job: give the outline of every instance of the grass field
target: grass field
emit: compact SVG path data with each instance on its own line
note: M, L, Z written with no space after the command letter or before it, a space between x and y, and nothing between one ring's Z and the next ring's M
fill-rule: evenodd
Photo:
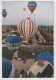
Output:
M47 32L43 32L41 31L42 36L43 36L47 43L48 42L53 42L53 34Z
M2 33L2 36L7 36L11 34L13 32L9 32L5 33Z
M2 39L6 38L8 35L13 34L10 32L6 32L8 33L2 33Z
M48 48L48 46L46 49L45 47L43 51L39 51L33 50L35 51L30 51L25 47L21 47L18 51L18 57L20 58L31 59L35 59L35 58L38 54L42 52L47 51L51 52L53 55L53 48L52 47ZM13 52L8 49L9 48L3 47L2 50L2 57L6 58L10 60L13 58ZM32 55L32 52L36 53L34 54L36 55Z
M53 41L53 34L49 33L46 32L45 34L49 37L50 41Z
M7 59L12 60L13 56L13 52L11 52L8 48L4 47L2 47L2 57Z
M18 57L21 58L31 59L35 59L35 58L38 54L42 52L47 51L51 52L53 55L53 48L44 48L44 50L43 51L39 51L33 50L35 51L30 51L25 47L21 47L18 51ZM36 53L35 54L33 57L32 52Z

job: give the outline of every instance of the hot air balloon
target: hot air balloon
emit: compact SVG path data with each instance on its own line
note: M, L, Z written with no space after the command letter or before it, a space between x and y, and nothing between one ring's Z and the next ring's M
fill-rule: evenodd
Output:
M6 9L2 9L2 16L5 18L7 15Z
M46 60L49 62L53 65L54 64L53 61L53 59L54 61L53 56L50 52L46 51L44 52L43 52L37 55L35 59L35 62L39 60L43 60L41 59Z
M2 78L13 78L15 74L15 69L13 64L8 60L4 58L2 58Z
M47 77L48 78L53 77L53 69L54 69L52 64L49 62L45 60L40 60L32 64L30 68L27 72L27 77L30 78L36 78L34 77L41 78L46 78Z
M18 31L21 35L21 37L22 35L27 42L28 42L30 38L34 35L37 29L37 25L34 25L34 22L29 18L22 20L18 23L17 27Z
M31 1L28 3L28 7L31 12L32 14L35 9L37 5L35 1Z
M26 11L26 8L23 8L24 11Z
M5 42L6 45L9 50L15 50L19 48L20 48L22 41L21 37L19 36L11 36L13 35L6 37Z

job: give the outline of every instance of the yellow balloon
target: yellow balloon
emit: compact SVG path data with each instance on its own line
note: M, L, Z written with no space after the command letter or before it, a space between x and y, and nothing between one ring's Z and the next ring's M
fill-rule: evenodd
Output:
M23 8L24 11L26 11L26 8Z

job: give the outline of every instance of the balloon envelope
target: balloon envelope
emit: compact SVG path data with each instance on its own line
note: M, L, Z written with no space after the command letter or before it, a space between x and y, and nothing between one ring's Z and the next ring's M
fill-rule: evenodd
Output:
M28 3L28 7L31 12L32 14L35 9L37 5L35 1L31 1Z
M53 65L54 64L53 61L53 56L50 52L46 51L44 52L43 52L37 55L34 62L38 61L39 60L46 60L52 64Z
M15 74L15 69L13 64L8 60L4 58L2 58L2 77L5 78L9 78L7 77L11 78L9 77L13 78Z
M29 37L30 39L35 33L37 29L37 26L34 26L34 22L29 18L25 19L27 20L23 20L19 22L17 26L18 30L18 31L21 35L22 36L24 37L26 41L29 41Z
M2 16L5 18L7 15L6 9L2 9Z
M41 78L42 77L43 78L48 77L52 77L53 75L53 67L51 63L47 61L43 60L40 60L32 64L30 68L27 72L27 76L28 78L32 78L36 77Z
M5 43L8 49L12 50L20 48L22 41L21 37L19 36L8 36L7 38L6 36Z
M26 11L26 8L23 8L24 11Z

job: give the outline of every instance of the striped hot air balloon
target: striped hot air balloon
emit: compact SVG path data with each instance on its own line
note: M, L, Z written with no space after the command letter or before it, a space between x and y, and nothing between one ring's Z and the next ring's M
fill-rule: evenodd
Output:
M18 23L17 27L18 31L21 35L22 36L23 36L26 41L29 41L29 37L30 39L35 33L37 29L37 27L36 26L38 25L29 18L25 19L27 20L22 20ZM36 25L34 25L35 23Z

